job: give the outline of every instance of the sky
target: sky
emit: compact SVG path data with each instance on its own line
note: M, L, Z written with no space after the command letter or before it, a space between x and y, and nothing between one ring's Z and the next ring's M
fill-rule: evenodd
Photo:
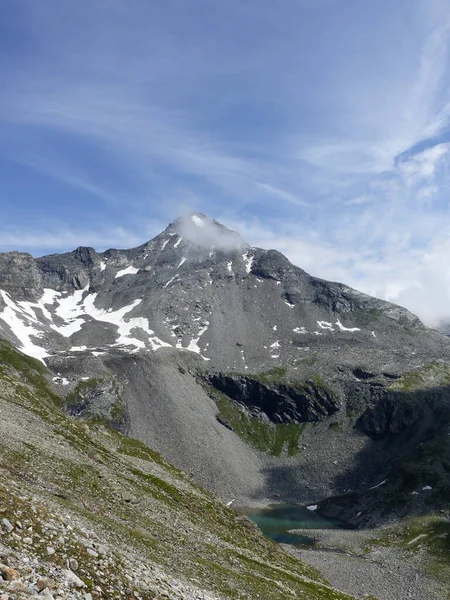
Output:
M372 295L406 306L431 326L450 317L450 213L449 204L450 130L450 0L189 0L94 0L0 0L0 251L23 250L36 256L87 245L103 250L112 247L133 247L155 236L180 214L200 210L239 232L250 244L282 251L290 260L313 275L343 282Z

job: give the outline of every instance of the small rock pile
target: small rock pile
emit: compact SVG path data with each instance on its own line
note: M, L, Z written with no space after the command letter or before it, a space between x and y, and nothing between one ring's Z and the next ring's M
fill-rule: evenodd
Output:
M114 598L129 600L151 600L155 599L180 600L214 600L214 598L168 577L157 567L146 564L135 555L128 555L118 548L114 548L94 531L84 525L78 515L49 513L33 498L21 497L21 507L14 510L8 509L8 517L1 515L6 513L6 508L0 506L0 600L26 600L34 596L47 600L98 600Z

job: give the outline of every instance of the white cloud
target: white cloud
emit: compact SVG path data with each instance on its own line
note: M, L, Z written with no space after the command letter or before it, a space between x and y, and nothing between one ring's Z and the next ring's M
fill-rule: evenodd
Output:
M368 194L362 194L358 196L345 201L344 204L347 206L358 206L372 202L374 199L374 197Z
M229 230L223 227L218 223L203 215L199 214L195 215L186 215L177 222L177 231L184 240L198 247L206 249L217 248L224 251L230 251L238 249L244 246L245 242L238 233Z
M64 225L51 225L45 228L36 226L29 230L22 228L18 231L0 230L0 251L7 252L14 250L23 251L28 251L34 254L52 251L70 251L79 246L89 246L101 251L111 248L128 248L139 245L158 234L163 227L161 223L149 223L134 231L119 227L110 227L103 229L95 229L69 228Z
M389 235L389 242L384 248L361 246L360 252L356 254L353 245L345 245L345 231L338 229L328 242L318 236L316 231L298 231L294 224L289 225L285 222L274 222L272 226L253 221L229 223L229 225L239 229L248 242L254 245L267 248L272 247L284 253L293 263L315 276L335 281L340 281L371 295L404 306L416 314L429 326L435 326L442 320L450 316L450 263L447 258L450 254L450 227L446 225L430 239L424 248L414 248L409 241L399 236Z
M433 180L438 169L443 162L443 160L448 154L450 145L445 143L441 143L426 149L411 156L408 159L400 161L398 168L406 183L409 186L419 183L423 180Z
M4 54L4 89L0 99L1 153L74 189L88 192L97 203L97 216L108 205L122 203L126 208L107 220L117 226L82 229L59 222L27 229L24 224L17 233L5 222L0 233L1 249L71 249L79 245L131 247L155 235L167 224L131 226L128 215L138 206L135 221L142 221L181 206L206 212L220 220L220 213L253 244L278 248L303 268L321 277L343 280L367 292L404 303L430 322L449 309L447 287L450 277L445 262L448 252L446 224L450 222L446 187L450 146L443 135L450 117L449 0L402 0L385 7L376 3L355 3L348 18L349 4L330 0L324 13L312 2L287 3L231 3L232 8L206 2L200 21L192 10L195 0L155 8L140 0L127 7L117 0L95 3L88 9L78 2L55 3L26 1L27 38L36 52L26 60L18 53ZM381 19L367 22L369 4ZM116 172L125 182L122 189L116 182ZM67 208L67 215L77 215L75 206ZM321 39L312 53L310 43ZM104 169L95 169L98 159Z
M309 206L309 203L299 198L293 194L287 191L266 183L259 183L258 186L267 192L271 195L275 196L280 199L284 200L294 205L299 206Z

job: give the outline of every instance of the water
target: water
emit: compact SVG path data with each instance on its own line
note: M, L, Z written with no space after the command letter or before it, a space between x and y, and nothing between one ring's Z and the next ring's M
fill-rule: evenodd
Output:
M305 506L297 505L277 505L270 508L253 512L248 514L249 518L256 523L263 533L268 537L280 543L295 545L311 546L313 543L313 538L302 534L289 533L289 530L298 529L349 529L351 526L337 519L329 519L320 516L313 511L308 510Z

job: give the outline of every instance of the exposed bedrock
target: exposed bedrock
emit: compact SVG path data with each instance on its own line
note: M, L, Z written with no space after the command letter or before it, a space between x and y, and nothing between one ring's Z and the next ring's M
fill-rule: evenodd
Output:
M243 404L251 411L262 412L274 423L307 422L317 422L337 412L341 406L341 402L338 396L323 384L308 380L302 383L266 383L251 377L231 374L213 373L205 379L218 390L237 402Z

